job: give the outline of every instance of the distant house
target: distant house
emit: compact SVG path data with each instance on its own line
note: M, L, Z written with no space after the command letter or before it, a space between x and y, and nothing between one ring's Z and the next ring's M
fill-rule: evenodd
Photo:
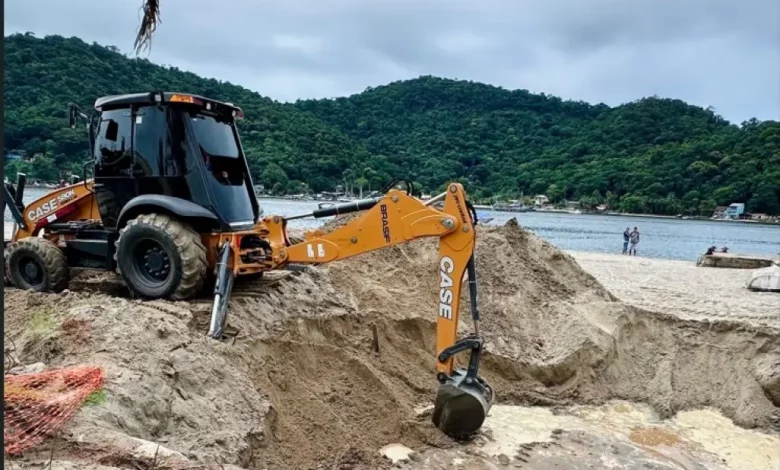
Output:
M578 201L566 201L566 207L571 210L578 209L580 206L580 202Z
M729 206L717 206L714 211L712 215L712 218L719 218L717 219L723 218L728 207Z
M545 205L549 203L549 199L544 195L538 195L534 197L534 205L537 206L541 206Z
M751 220L768 220L769 218L769 216L767 214L763 213L752 213L751 216Z
M724 218L735 219L739 219L741 215L745 212L745 203L733 203L729 205L724 214Z
M601 204L596 207L596 209L597 211L602 212L608 209L606 204Z

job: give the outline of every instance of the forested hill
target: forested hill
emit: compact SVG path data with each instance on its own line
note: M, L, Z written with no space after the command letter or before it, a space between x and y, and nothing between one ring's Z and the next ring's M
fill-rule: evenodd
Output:
M96 99L105 95L159 90L189 92L235 103L243 108L246 118L239 122L242 142L250 159L253 180L282 191L299 192L298 182L307 182L313 190L320 191L334 186L341 180L343 172L353 165L363 166L368 156L365 150L341 132L308 113L284 106L245 88L211 79L202 78L192 73L156 65L145 59L126 58L114 48L88 44L79 39L50 36L43 39L22 35L5 37L4 140L5 153L21 149L29 155L43 154L46 158L36 160L33 172L43 179L54 179L61 168L80 168L87 159L88 139L82 126L71 130L67 124L67 103L73 102L90 111Z
M110 48L55 36L39 39L21 34L5 38L5 153L42 154L30 170L42 179L62 168L81 166L87 145L83 130L66 128L66 104L72 101L89 108L100 95L161 89L198 93L239 104L248 117L239 126L255 180L279 191L298 192L302 181L315 191L332 189L345 181L374 190L393 176L413 179L427 192L434 192L452 178L464 182L473 198L531 196L542 193L555 200L575 199L590 207L604 202L618 210L637 212L708 214L714 206L747 201L749 211L780 214L780 123L752 121L737 127L709 111L674 100L651 98L612 108L469 82L425 77L374 88L348 98L279 104L245 88L154 65L144 59L129 59ZM6 168L12 171L20 164L6 162Z
M730 124L712 112L672 99L648 98L616 107L567 101L522 90L510 91L489 85L424 76L416 80L391 83L344 99L298 101L297 108L308 110L360 142L374 155L386 155L428 186L452 174L482 189L481 195L522 193L526 195L545 194L552 199L581 200L587 207L607 202L614 208L628 212L651 212L665 214L692 213L711 214L714 206L746 201L750 211L780 214L780 123L752 121L740 126Z

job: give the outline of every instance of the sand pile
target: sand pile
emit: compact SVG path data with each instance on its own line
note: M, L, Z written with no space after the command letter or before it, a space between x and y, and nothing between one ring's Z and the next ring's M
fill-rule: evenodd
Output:
M236 334L234 345L207 340L210 299L187 302L142 302L127 299L123 286L106 275L81 275L66 294L33 294L7 288L5 302L6 331L14 339L20 363L44 362L48 367L85 363L106 366L108 381L106 403L86 408L69 425L59 452L67 462L87 458L107 466L134 461L149 463L126 436L152 441L180 454L179 461L233 464L246 468L377 468L384 464L376 450L395 441L413 448L454 446L414 409L431 403L435 392L434 326L438 289L436 240L423 240L297 273L273 273L260 280L238 285L231 301L228 330ZM623 305L578 266L572 258L511 223L504 227L479 230L477 261L482 330L489 343L482 371L494 387L500 402L549 405L600 402L613 398L647 402L666 416L683 409L714 406L743 426L773 427L780 402L780 336L777 331L721 322L687 322ZM470 328L468 302L462 303L463 330ZM114 433L117 444L106 444L97 431Z

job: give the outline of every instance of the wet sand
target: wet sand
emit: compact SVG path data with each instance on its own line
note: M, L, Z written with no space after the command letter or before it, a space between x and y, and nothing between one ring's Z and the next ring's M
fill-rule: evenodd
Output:
M545 470L567 468L576 470L593 468L679 470L777 470L780 465L780 435L740 428L715 410L706 409L681 412L672 419L661 420L648 405L615 401L601 406L576 406L553 409L548 408L498 405L494 407L485 423L484 433L475 442L456 451L435 449L421 452L414 461L402 468L467 469L519 468Z
M646 310L675 315L683 319L694 320L729 320L764 326L780 328L780 295L776 293L752 292L745 288L753 270L696 267L695 262L655 259L598 253L580 252L569 252L581 266L616 296L626 303Z

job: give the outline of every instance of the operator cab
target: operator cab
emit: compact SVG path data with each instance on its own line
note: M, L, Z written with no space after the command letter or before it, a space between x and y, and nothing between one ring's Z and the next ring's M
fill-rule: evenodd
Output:
M109 96L98 99L94 105L96 111L89 123L91 149L94 165L95 194L104 226L109 229L119 228L122 209L134 206L130 202L142 195L145 202L154 205L161 201L172 210L186 206L191 214L205 208L207 217L200 217L204 230L234 231L251 228L261 215L235 121L243 117L243 111L236 106L195 95L169 92L154 92Z

